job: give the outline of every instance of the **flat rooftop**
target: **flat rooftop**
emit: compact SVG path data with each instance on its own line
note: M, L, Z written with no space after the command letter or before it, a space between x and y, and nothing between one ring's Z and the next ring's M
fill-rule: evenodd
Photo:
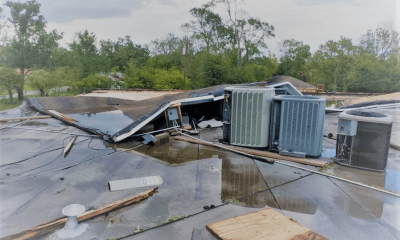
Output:
M141 144L129 139L115 144L91 137L89 133L54 118L32 120L13 128L1 129L0 140L0 238L4 237L61 217L61 209L69 204L76 203L95 208L142 192L152 187L147 187L111 192L108 186L108 181L160 175L164 181L152 197L140 202L86 221L89 228L80 239L217 239L204 225L268 207L270 207L310 229L330 239L400 239L400 198L395 196L296 168L277 164L270 164L219 149L175 140L172 136L169 143L159 146L142 146L127 150ZM390 148L386 171L381 173L335 165L327 169L287 162L310 170L327 172L348 179L400 193L400 151ZM25 105L18 108L0 112L0 117L34 116L37 112L33 108ZM221 128L203 129L197 138L217 143L222 134ZM330 162L335 154L335 141L324 137L322 160ZM392 138L396 142L399 135L399 108L381 108L376 109L395 116ZM326 114L324 134L335 133L337 126L337 113ZM64 158L62 152L71 137L68 133L80 135L68 156ZM53 232L36 239L59 239ZM174 222L167 221L173 217L185 219ZM213 209L205 210L204 206L216 205ZM138 233L134 232L138 226L143 230ZM0 127L12 124L2 122Z

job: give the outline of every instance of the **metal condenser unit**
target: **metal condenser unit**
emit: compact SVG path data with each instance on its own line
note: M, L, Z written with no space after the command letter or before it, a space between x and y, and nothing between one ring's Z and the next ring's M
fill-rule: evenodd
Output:
M392 116L380 113L363 110L353 110L351 111L344 112L339 115L338 130L336 148L336 163L348 166L376 171L384 171L386 167L389 149L392 126Z
M276 150L282 155L286 155L299 157L303 157L307 156L316 157L320 156L322 152L322 146L323 128L325 116L325 111L326 99L322 97L289 95L281 95L273 98L273 106L271 114L270 141L269 146L271 150Z
M225 88L225 95L223 111L223 133L224 141L234 145L258 148L268 148L269 131L270 111L272 99L275 95L275 90L271 88L244 87L229 87Z

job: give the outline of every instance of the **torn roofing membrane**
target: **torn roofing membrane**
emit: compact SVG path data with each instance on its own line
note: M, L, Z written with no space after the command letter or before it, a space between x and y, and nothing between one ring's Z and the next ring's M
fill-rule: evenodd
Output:
M28 98L30 105L40 112L50 115L74 126L103 136L104 139L109 141L118 142L132 135L148 123L166 110L171 105L179 103L183 106L217 101L223 99L225 88L232 85L219 85L217 86L174 94L169 94L162 96L138 101L107 97L90 97L86 96L62 97ZM268 86L285 90L291 95L302 95L291 83L287 82L273 84ZM267 87L267 81L244 84L235 84L238 86ZM69 121L60 115L56 115L53 111L58 112L77 121Z

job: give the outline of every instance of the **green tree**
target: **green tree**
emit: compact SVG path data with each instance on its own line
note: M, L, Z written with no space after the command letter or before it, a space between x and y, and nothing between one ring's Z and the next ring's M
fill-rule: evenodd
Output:
M311 56L310 47L309 45L305 44L301 41L297 41L293 39L288 40L283 40L279 45L280 50L281 54L279 68L277 73L282 75L291 76L295 78L302 79L302 73L306 72L306 64Z
M77 64L80 66L83 78L93 74L108 72L111 68L111 62L109 58L104 54L100 54L96 46L96 36L92 31L91 33L87 30L83 31L85 32L80 32L76 33L76 36L73 42L69 44L69 46L74 56L70 56L70 58L78 60Z
M154 79L154 88L157 89L188 89L190 85L190 80L186 79L185 81L184 76L178 69L174 68L168 69L170 70L162 69L157 69L155 70Z
M36 90L39 90L42 97L48 94L49 90L56 86L56 82L51 73L47 71L40 69L32 71L32 75L30 75L26 76L27 84L31 87Z
M0 68L0 87L8 92L10 102L13 103L13 96L14 90L18 89L18 87L22 84L23 80L22 76L18 74L15 70L16 69L2 67L4 68Z
M47 34L45 30L46 22L44 18L40 13L40 9L41 5L34 0L31 0L23 3L7 1L5 5L10 8L10 12L11 18L8 19L14 29L14 36L11 40L4 53L5 63L10 67L15 68L19 68L22 76L24 77L25 73L25 69L48 67L51 63L51 57L52 49L57 46L57 41L62 38L62 34L60 35L54 30ZM18 88L18 96L21 101L23 98L23 91L24 79Z
M79 81L78 81L73 84L73 87L76 91L85 93L90 92L94 89L98 88L107 89L111 88L113 86L113 82L109 77L101 75L96 74L92 74L88 76Z

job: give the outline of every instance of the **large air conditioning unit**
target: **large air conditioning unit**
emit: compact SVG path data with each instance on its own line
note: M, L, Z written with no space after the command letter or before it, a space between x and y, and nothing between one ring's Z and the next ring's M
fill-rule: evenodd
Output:
M268 148L269 131L270 111L272 99L275 95L275 90L271 88L244 87L229 87L225 88L225 97L223 111L223 137L225 142L234 145L258 148Z
M270 150L278 151L282 155L286 155L299 157L303 157L307 156L316 157L320 156L322 152L322 146L323 128L325 116L325 111L326 99L321 97L290 95L281 95L273 98L273 105L271 113L270 141L269 144Z
M338 130L336 148L336 157L335 162L339 164L353 167L377 171L384 171L386 167L389 150L390 140L393 120L392 116L381 113L362 110L351 110L353 111L344 112L339 115Z

